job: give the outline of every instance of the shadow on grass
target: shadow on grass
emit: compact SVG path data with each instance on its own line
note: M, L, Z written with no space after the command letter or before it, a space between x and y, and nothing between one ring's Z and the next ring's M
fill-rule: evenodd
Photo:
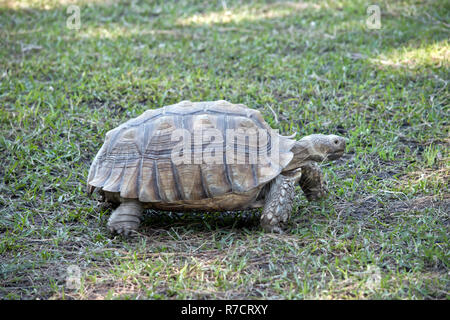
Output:
M249 229L255 231L259 230L259 223L260 213L258 210L237 212L189 212L183 213L165 212L150 210L146 210L141 227L145 229L165 229L167 230L173 228L192 229L198 231L213 231L219 229Z
M310 52L322 55L332 53L347 57L349 47L372 58L399 48L417 44L431 44L448 39L448 31L435 16L443 9L435 2L425 5L426 10L412 16L402 13L402 7L386 3L381 4L382 10L389 10L382 18L383 23L381 30L370 30L365 26L366 6L362 3L350 8L326 1L298 3L279 1L272 2L256 1L246 5L231 1L226 9L220 3L197 1L189 1L175 4L158 2L152 4L93 1L80 4L81 26L79 30L71 30L66 27L66 21L69 16L66 12L67 5L56 4L48 10L34 7L13 9L0 7L3 33L9 36L5 41L12 54L21 55L23 59L55 50L65 50L70 54L96 54L96 63L102 62L102 46L119 49L132 43L134 52L126 52L130 56L122 57L120 51L106 52L119 55L116 63L130 59L145 69L147 61L157 58L167 62L187 59L190 55L209 62L213 53L217 58L215 67L221 70L221 64L233 63L251 56L259 57L261 52L265 55L278 55L279 59L292 55L297 56ZM76 55L72 63L91 64L95 65L94 61L80 61ZM241 75L251 77L251 66ZM20 40L33 40L34 47ZM171 45L167 41L181 42L179 46ZM344 63L352 63L352 55ZM143 47L151 50L142 53ZM220 75L215 71L212 76ZM423 33L417 32L418 27ZM183 46L183 52L178 51Z

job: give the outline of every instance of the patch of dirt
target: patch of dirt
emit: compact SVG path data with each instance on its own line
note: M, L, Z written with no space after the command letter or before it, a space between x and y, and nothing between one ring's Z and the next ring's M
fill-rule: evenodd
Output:
M360 219L363 219L367 217L377 215L380 213L386 213L390 215L394 213L413 211L420 211L429 208L440 208L445 212L450 212L450 194L446 194L444 200L440 200L437 196L425 196L416 198L409 200L405 200L383 199L383 201L373 195L356 201L339 203L335 205L335 207L340 215L349 216Z

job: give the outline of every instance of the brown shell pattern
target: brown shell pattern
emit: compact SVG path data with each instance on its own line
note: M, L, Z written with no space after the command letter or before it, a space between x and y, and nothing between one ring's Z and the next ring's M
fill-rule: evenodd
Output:
M223 100L210 102L194 102L186 101L154 110L148 110L138 117L130 120L107 133L105 142L96 156L91 166L88 179L88 190L91 194L95 188L105 191L119 193L121 197L138 199L142 202L155 202L170 203L182 200L198 200L217 197L232 193L239 194L261 187L276 177L291 160L293 156L291 151L294 141L279 135L279 153L278 162L269 159L268 163L244 164L225 164L225 149L230 144L226 140L226 129L248 128L271 130L270 126L265 122L259 111L248 108L244 105L232 104ZM171 159L172 149L179 144L179 140L172 141L172 132L180 127L194 133L196 128L214 128L222 133L223 154L224 164L209 164L205 163L175 164ZM191 145L191 156L195 158L204 156L208 146L216 140L203 141L201 145ZM263 145L253 145L249 143L245 149L246 161L251 153L260 150L271 150L271 139ZM262 144L258 138L257 143Z

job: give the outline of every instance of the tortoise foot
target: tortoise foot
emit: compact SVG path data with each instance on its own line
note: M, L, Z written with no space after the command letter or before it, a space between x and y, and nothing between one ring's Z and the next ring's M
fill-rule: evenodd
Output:
M139 201L133 200L122 202L120 206L115 210L109 219L107 226L109 230L112 234L117 234L126 236L130 236L132 233L138 229L143 209Z
M276 226L268 225L262 225L263 230L268 233L274 233L281 234L285 234L285 232L280 226L274 225Z

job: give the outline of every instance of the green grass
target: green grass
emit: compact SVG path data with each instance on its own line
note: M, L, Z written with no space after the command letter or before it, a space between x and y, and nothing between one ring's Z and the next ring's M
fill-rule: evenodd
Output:
M371 30L366 27L368 1L249 2L213 1L77 1L81 11L81 29L73 30L66 28L67 2L30 0L1 3L0 11L0 299L109 299L116 298L187 299L200 298L265 299L449 299L449 290L449 100L449 36L450 6L441 1L378 1L382 13L380 30ZM349 139L347 153L341 160L323 166L329 182L330 196L320 203L308 203L299 190L288 234L280 236L261 232L257 213L171 215L149 211L136 239L109 236L105 224L111 212L84 193L88 169L108 130L150 108L155 108L188 99L194 101L224 99L260 110L269 124L285 133L298 132L298 137L313 133L338 133ZM73 264L81 269L81 286L77 290L66 286L67 270Z

